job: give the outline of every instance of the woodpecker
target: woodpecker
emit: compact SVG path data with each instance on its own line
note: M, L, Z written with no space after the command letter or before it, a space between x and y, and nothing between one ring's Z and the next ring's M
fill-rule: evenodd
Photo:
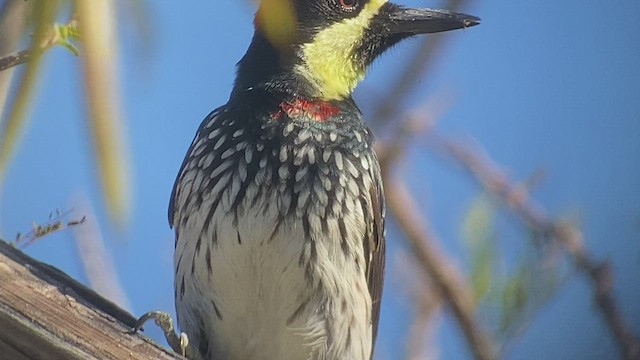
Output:
M414 35L459 29L479 24L477 17L442 10L406 8L384 0L265 0L260 5L254 22L255 32L248 50L237 66L237 76L229 101L204 118L186 155L174 186L169 208L169 222L175 230L175 299L179 326L188 338L187 355L200 359L233 360L371 360L378 325L385 258L385 208L379 163L373 148L373 137L351 95L372 61L391 46Z

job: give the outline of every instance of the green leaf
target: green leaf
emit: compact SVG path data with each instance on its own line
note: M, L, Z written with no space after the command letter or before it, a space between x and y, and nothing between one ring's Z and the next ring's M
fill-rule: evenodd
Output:
M494 228L495 208L488 197L484 194L481 194L472 201L463 221L462 236L469 250L470 255L471 273L471 282L474 300L478 302L487 294L492 285L497 254L496 253L494 237Z
M505 333L515 323L522 318L530 297L529 290L529 284L531 280L531 270L529 265L525 263L521 265L520 269L512 277L508 278L503 290L502 301L502 313L500 323L500 330Z
M65 24L60 24L56 23L53 28L54 34L53 33L54 44L59 45L64 47L74 54L74 55L79 56L80 52L78 48L73 44L72 40L80 40L80 32L78 28L77 20L72 20Z
M480 245L492 236L494 226L495 208L490 201L486 194L481 194L472 201L466 214L463 223L463 237L469 246L476 246Z

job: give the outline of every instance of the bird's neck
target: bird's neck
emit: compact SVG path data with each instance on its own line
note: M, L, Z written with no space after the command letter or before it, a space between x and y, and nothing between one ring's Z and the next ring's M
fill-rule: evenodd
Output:
M260 88L264 88L267 83L274 80L282 70L281 58L280 53L260 32L256 32L246 53L237 65L237 74L233 93L240 94Z
M318 89L318 83L299 70L306 67L300 53L300 48L296 45L281 47L274 46L261 31L257 30L246 53L237 66L237 75L233 92L235 96L249 91L264 90L277 97L300 99L311 102L331 100L342 100L351 101L351 96L347 94L338 98L324 99L318 95L323 93L322 89Z
M231 99L237 99L260 98L263 105L265 100L271 103L272 112L290 117L303 115L311 119L322 121L337 116L346 109L358 111L350 96L339 100L324 100L313 95L316 91L308 81L293 69L301 61L295 57L295 49L279 49L272 45L261 32L257 31L245 55L238 64L236 81Z

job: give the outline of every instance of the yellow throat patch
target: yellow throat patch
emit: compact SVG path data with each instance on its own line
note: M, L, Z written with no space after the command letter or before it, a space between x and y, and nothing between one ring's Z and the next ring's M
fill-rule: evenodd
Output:
M361 64L357 64L354 55L357 45L362 38L371 20L378 12L380 8L388 0L370 0L360 12L358 16L338 22L318 32L310 43L303 45L302 52L304 63L297 66L295 70L313 84L317 91L315 96L324 100L339 100L349 96L359 82L364 78L366 69Z

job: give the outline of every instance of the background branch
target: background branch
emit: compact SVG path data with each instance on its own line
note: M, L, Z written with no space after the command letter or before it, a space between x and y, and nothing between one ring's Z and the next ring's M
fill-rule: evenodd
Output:
M613 291L613 278L611 268L607 262L599 262L593 259L584 246L582 231L576 226L568 222L553 218L542 208L538 205L533 203L524 187L513 185L502 171L486 156L481 156L486 153L480 149L473 148L467 143L463 144L450 140L432 131L428 139L461 166L488 191L495 195L498 199L532 228L546 238L557 242L563 246L571 256L578 270L591 281L595 301L598 309L614 337L625 359L640 359L640 342L626 322L617 305Z
M434 286L446 301L460 326L472 352L477 359L486 360L496 358L492 341L475 319L474 304L468 291L469 287L464 282L453 267L448 264L452 263L436 247L434 237L428 227L427 218L423 216L413 201L413 197L403 185L387 176L384 180L388 208L395 218L422 270L432 279Z
M27 15L32 2L18 1L4 1L0 9L0 56L12 53L16 51L19 42L26 23ZM13 73L11 70L4 72L0 72L0 122L4 115L5 103L8 95L10 82L11 82Z

